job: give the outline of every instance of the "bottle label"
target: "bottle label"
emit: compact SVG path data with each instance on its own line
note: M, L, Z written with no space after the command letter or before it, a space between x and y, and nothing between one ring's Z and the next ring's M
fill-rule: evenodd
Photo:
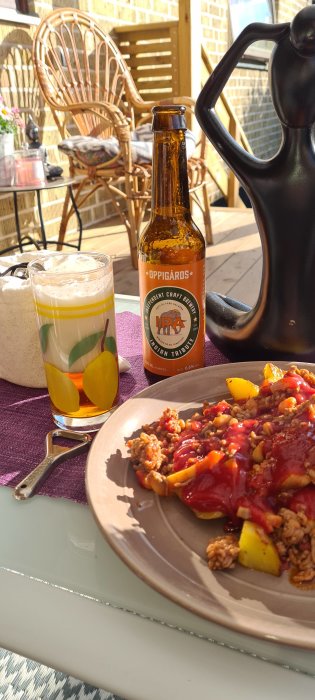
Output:
M158 265L139 261L139 272L142 322L144 367L153 373L168 376L204 366L205 302L205 264L202 260L188 265Z

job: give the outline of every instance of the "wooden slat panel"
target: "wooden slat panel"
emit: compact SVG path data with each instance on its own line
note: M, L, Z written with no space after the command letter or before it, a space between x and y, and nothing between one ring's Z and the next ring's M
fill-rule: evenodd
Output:
M199 34L197 18L198 14L195 7L191 15L186 12L186 3L183 2L180 11L181 22L165 22L148 25L134 25L130 27L120 27L115 30L118 39L117 43L130 68L137 88L143 99L148 100L158 100L166 97L193 93L187 87L194 84L195 93L199 91L200 72L201 74L201 87L207 80L213 69L205 50L200 43L200 70L193 70L191 63L196 64L196 52ZM236 203L238 196L238 183L235 178L234 174L230 175L212 146L207 152L207 163L214 181L224 196ZM216 108L219 118L230 133L233 125L237 130L238 139L246 149L246 138L229 103L223 95L217 102ZM181 27L181 42L179 42L179 31ZM194 23L196 30L191 30Z
M178 93L178 21L173 21L166 22L117 28L115 32L120 50L131 70L133 79L143 99L161 99L173 93L174 96Z
M181 94L180 89L180 81L179 58L179 49L178 42L179 44L178 26L178 22L176 27L172 26L170 29L170 33L172 49L173 69L173 82L172 89L174 97Z
M150 90L139 90L140 93L143 99L149 101L158 100L163 99L173 94L171 88L166 89L163 91L159 90L159 91L150 88Z
M126 58L126 54L122 53L123 57L124 57L128 64L132 68L136 68L139 66L153 65L158 66L168 65L172 65L173 58L171 54L163 55L156 54L155 56L133 56L129 58Z
M152 41L155 40L160 40L158 39L169 37L169 28L165 28L163 23L161 23L160 28L155 30L148 29L148 24L146 30L130 32L121 33L119 36L119 44L122 45L126 43L131 43L140 42L146 40Z
M141 78L152 77L153 79L165 76L170 79L172 79L172 75L171 66L163 68L159 66L153 66L146 69L141 69L135 70L134 75L137 79Z
M171 90L172 84L171 80L166 78L165 80L161 80L155 79L151 81L150 80L146 81L146 80L137 79L136 83L139 90L145 90L170 88Z
M125 54L133 55L138 54L145 54L150 53L152 54L165 52L170 53L171 51L171 42L167 42L159 42L145 43L129 45L127 51L125 46Z
M177 27L178 23L177 20L170 20L170 21L150 23L150 25L146 24L129 25L125 25L117 27L115 27L115 32L119 37L125 34L129 34L133 35L139 31L144 32L148 31L148 26L153 31L157 29L159 31L162 23L163 28L168 28L169 29L173 27Z

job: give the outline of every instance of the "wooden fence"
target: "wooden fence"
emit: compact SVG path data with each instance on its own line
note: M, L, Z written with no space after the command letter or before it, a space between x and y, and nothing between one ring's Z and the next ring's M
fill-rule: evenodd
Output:
M115 31L115 39L129 67L138 90L144 100L164 99L170 96L188 96L196 97L213 69L210 58L200 42L200 57L196 50L198 37L192 20L197 18L188 17L186 13L180 12L179 21L117 27ZM239 184L233 172L228 169L213 147L208 147L207 162L213 179L229 206L243 206L239 197ZM217 104L216 109L221 120L232 136L247 150L251 152L249 143L230 102L223 93ZM193 58L191 51L194 46Z

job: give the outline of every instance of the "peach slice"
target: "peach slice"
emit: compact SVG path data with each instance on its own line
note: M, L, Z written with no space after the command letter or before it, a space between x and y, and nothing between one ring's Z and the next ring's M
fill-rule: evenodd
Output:
M264 368L263 373L264 379L266 379L270 382L275 382L281 379L284 375L284 371L272 363L267 363Z
M275 546L271 539L261 527L255 523L248 520L243 523L242 531L239 542L240 551L238 557L239 563L245 567L271 574L277 576L281 574L281 564L279 555Z
M255 384L249 380L242 378L235 377L231 378L227 378L226 381L227 386L232 396L235 401L242 400L246 400L257 396L259 392L259 386Z

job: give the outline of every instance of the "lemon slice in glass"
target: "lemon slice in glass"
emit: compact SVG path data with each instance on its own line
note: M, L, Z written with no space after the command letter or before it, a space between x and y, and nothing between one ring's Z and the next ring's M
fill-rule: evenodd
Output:
M76 387L69 377L56 367L48 363L44 364L47 381L48 391L52 402L57 409L65 413L74 413L79 410L79 393Z
M109 351L105 350L88 364L85 369L83 375L83 388L86 395L92 403L103 410L109 410L112 406L118 390L118 383L119 377L116 357Z

